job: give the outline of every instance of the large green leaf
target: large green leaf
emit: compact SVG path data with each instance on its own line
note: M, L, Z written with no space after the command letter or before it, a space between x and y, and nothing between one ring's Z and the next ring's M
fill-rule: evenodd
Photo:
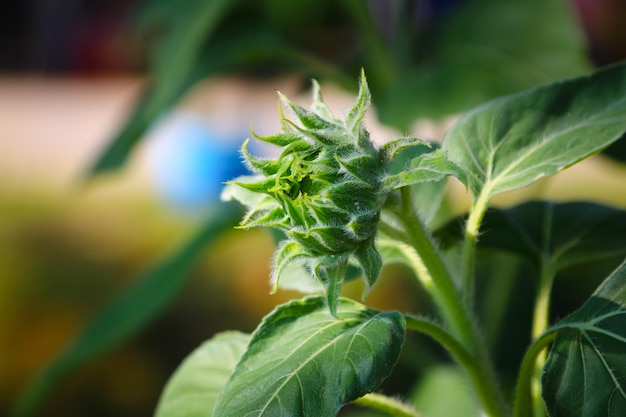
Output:
M601 150L619 138L626 130L626 64L621 64L597 72L589 76L553 84L494 100L473 110L455 124L446 137L443 146L451 160L466 170L468 177L468 186L476 198L488 199L496 194L526 186L544 176L551 175Z
M22 394L12 412L12 417L24 417L34 415L46 399L63 379L87 363L96 359L128 339L147 325L173 302L187 280L192 265L207 244L235 224L238 211L231 208L223 210L215 216L210 218L198 233L177 251L157 265L144 272L137 280L135 285L110 304L93 319L78 336L52 363L33 379Z
M508 251L515 254L523 255L537 265L541 262L547 262L554 271L584 263L626 255L626 211L594 203L582 202L557 203L545 201L533 201L507 209L492 208L488 210L483 221L484 227L479 240L479 246Z
M558 332L544 369L542 381L544 398L550 417L618 417L626 415L626 263L624 263L601 285L587 302L577 311L555 326Z
M204 343L190 354L179 367L168 382L159 401L154 417L211 417L218 397L245 351L250 339L249 335L237 332L225 332L216 335Z
M420 22L419 38L415 33L415 14L407 10L397 18L401 21L394 27L406 30L393 39L389 49L400 53L396 60L400 63L405 62L406 73L390 88L378 88L377 73L366 66L369 75L381 120L402 129L407 129L419 118L443 116L462 112L490 99L561 79L575 77L589 70L589 65L585 57L585 41L571 5L560 0L466 0L461 2L434 2L432 7L436 17L431 21ZM413 2L405 2L405 8L414 6ZM405 50L398 50L401 45Z
M389 375L398 357L405 335L405 322L403 316L396 312L383 313L368 308L351 300L341 298L337 308L338 319L329 313L324 297L312 297L280 306L265 318L253 335L249 347L224 390L215 408L214 417L251 416L291 417L302 416L314 417L323 416L335 416L343 405L377 388L383 379Z

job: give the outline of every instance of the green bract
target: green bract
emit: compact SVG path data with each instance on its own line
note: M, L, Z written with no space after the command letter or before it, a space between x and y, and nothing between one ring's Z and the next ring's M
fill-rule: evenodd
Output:
M356 103L347 113L345 120L338 119L324 103L318 83L313 81L313 103L309 111L279 94L282 106L280 111L282 132L268 136L253 135L259 140L282 147L283 151L276 160L259 158L247 153L247 140L241 150L250 168L261 175L239 178L230 184L223 197L237 199L251 208L239 227L271 226L282 230L288 237L279 244L274 260L272 282L276 290L281 272L286 265L294 261L301 261L325 287L330 310L333 314L349 262L354 259L362 271L367 293L378 278L383 263L375 245L375 237L381 210L390 191L417 182L439 179L431 176L432 164L421 166L414 164L401 174L387 175L387 168L395 156L406 147L429 144L416 138L401 138L386 144L379 149L374 146L362 121L372 98L363 74ZM283 107L290 109L296 116L298 123L288 120L283 113ZM441 151L423 155L432 159L446 160ZM256 194L252 195L232 190L232 186L240 187Z

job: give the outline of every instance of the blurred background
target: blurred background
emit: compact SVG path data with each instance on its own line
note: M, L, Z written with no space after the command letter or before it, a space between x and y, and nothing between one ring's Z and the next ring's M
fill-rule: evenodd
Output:
M367 121L376 142L408 134L438 141L459 114L490 98L591 71L626 58L626 3L619 0L369 0L236 1L202 0L9 0L0 4L0 415L6 415L28 382L65 349L99 312L137 283L149 268L172 254L215 217L235 208L218 202L222 182L247 172L237 153L251 126L259 135L279 130L275 89L308 106L310 77L320 79L327 102L339 114L350 106L361 66L366 70L375 102ZM272 237L261 229L245 232L232 229L235 220L229 218L203 242L181 284L159 308L154 308L137 331L118 340L107 352L64 377L36 415L45 416L150 416L166 379L187 354L214 333L231 328L249 332L277 304L299 295L287 292L269 296L268 267L273 251ZM590 199L626 209L624 140L602 155L528 189L503 196L496 204L510 204L530 197L547 196L562 200ZM402 267L389 267L367 302L376 307L428 313L430 305ZM430 360L447 357L417 336L411 343L426 345L422 358L403 357L404 372L425 369ZM577 307L595 283L585 282L554 303L558 313ZM449 214L463 213L468 197L462 187L450 183ZM406 390L402 368L388 382L391 390ZM504 370L522 354L514 351L502 364ZM359 298L358 282L345 290ZM256 146L252 152L263 155L273 150ZM520 294L531 294L522 284Z

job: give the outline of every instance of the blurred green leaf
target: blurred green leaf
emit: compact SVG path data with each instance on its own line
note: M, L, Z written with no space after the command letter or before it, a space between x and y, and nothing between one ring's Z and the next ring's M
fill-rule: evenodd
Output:
M385 265L392 264L400 264L411 265L409 256L410 250L407 245L394 239L390 238L379 233L377 241L378 249Z
M282 290L290 290L297 291L304 294L322 294L324 291L324 286L302 265L295 263L291 263L284 268L281 274L281 278L278 282L278 288Z
M165 35L157 45L152 56L151 74L153 78L125 125L113 140L111 145L104 151L88 174L93 175L118 168L124 163L130 152L154 120L175 104L190 87L207 74L198 68L203 45L211 36L227 10L237 2L226 0L186 0L176 5L176 11L169 14L169 24ZM163 14L160 6L157 14Z
M446 137L443 146L448 153L448 157L467 172L469 187L474 197L488 200L496 194L524 187L544 176L552 175L600 151L622 136L626 129L626 63L598 71L589 76L553 84L494 100L473 110L455 124Z
M416 408L426 416L431 417L475 417L479 416L479 410L473 395L472 388L468 379L461 368L450 365L439 365L428 370L423 376L411 395L411 401Z
M95 360L134 335L147 325L174 301L188 278L190 270L195 260L209 242L234 225L239 213L235 207L225 208L215 215L210 217L198 233L178 250L169 257L145 272L136 280L136 284L109 305L94 318L67 348L32 380L16 403L11 415L15 417L34 416L47 398L62 381L67 376L89 362Z
M445 16L431 22L423 22L419 35L402 54L414 57L413 62L392 88L377 89L376 74L367 68L380 116L382 122L407 130L417 118L436 118L465 111L492 98L562 79L577 76L589 70L585 52L584 38L571 5L559 0L467 0L448 10ZM406 43L412 32L403 31L400 35L402 39L394 38L394 43ZM415 27L418 22L407 22L406 26ZM400 65L404 58L398 57Z
M586 70L582 38L578 32L571 11L559 0L500 1L492 0L467 0L458 10L436 23L436 30L416 37L414 31L405 31L407 26L414 28L419 22L404 20L415 17L411 12L401 15L396 38L386 40L375 24L375 10L351 1L341 3L308 1L295 7L276 1L266 3L218 0L185 0L181 2L155 0L148 2L136 24L139 30L152 37L157 33L157 41L150 51L150 82L125 125L91 168L89 176L119 168L153 122L177 103L186 92L201 79L219 72L250 72L256 69L275 71L295 71L348 86L349 75L365 63L383 123L407 129L416 118L445 115L461 111L490 98L558 79L577 75ZM332 32L342 34L352 29L358 32L359 39L341 36L341 42L329 37ZM362 53L354 54L355 44L361 42ZM408 53L394 53L400 43ZM437 47L433 48L433 39L437 39Z
M396 312L384 313L369 309L349 299L340 299L337 309L338 319L329 313L324 296L295 301L280 306L267 316L255 332L247 350L219 399L214 412L215 417L227 417L248 415L263 416L335 416L343 405L377 388L383 379L389 375L398 358L405 335L405 324L403 316Z
M543 390L543 397L549 413L553 417L614 417L626 415L626 335L626 264L622 264L596 291L582 307L554 327L558 332L544 369L542 380Z
M605 150L603 154L616 161L622 163L626 163L626 132L620 139L607 148Z
M557 203L545 201L532 201L507 209L490 208L483 219L484 229L479 240L480 247L503 250L526 257L537 266L543 262L548 263L553 271L585 263L611 258L626 256L626 211L588 202L579 202ZM460 227L456 227L461 220L457 220L447 226L456 229L460 240Z
M247 334L232 331L218 334L204 343L190 354L179 367L168 382L161 396L156 410L155 417L211 417L218 397L245 351L250 338Z

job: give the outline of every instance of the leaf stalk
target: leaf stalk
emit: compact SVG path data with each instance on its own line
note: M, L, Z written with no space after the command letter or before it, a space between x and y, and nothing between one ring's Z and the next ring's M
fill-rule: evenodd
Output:
M515 397L513 415L515 417L530 417L534 415L533 410L534 405L532 399L532 381L535 380L537 359L543 354L545 349L552 343L556 336L557 330L553 329L543 334L531 344L522 361L515 390Z
M370 393L357 399L352 403L382 412L394 417L426 417L421 413L420 413L410 406L394 398L376 393Z
M462 293L464 296L466 304L471 311L473 307L474 289L474 269L476 248L478 239L479 230L487 210L490 198L490 192L486 187L473 204L469 216L465 225L465 230L461 261Z
M551 267L547 256L542 256L540 269L539 284L535 302L532 327L532 336L533 340L537 339L548 329L549 320L550 300L555 274ZM543 351L538 353L535 363L535 376L532 382L532 401L534 408L534 416L537 417L545 416L545 409L541 395L541 385L540 378L542 370L547 358L547 352Z

